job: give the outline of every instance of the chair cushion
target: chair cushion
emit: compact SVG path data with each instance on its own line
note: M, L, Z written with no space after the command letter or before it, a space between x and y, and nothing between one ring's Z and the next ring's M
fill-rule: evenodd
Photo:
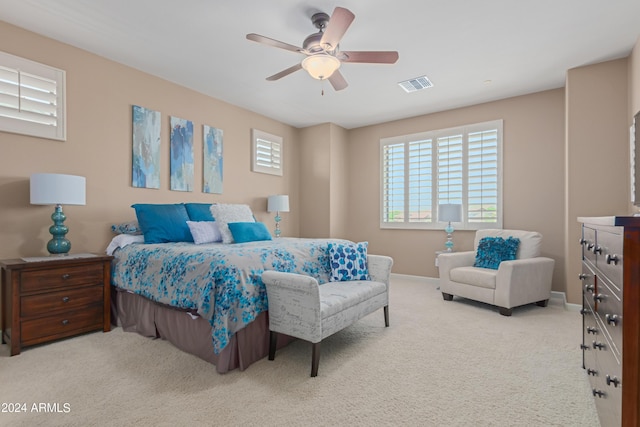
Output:
M474 245L474 249L476 252L480 241L483 237L501 237L505 239L509 237L520 238L520 243L516 255L516 259L521 259L532 258L540 256L542 236L539 232L517 230L487 229L477 230Z
M469 266L467 267L459 267L450 270L449 275L452 281L469 285L490 289L495 289L496 284L497 270Z
M319 286L322 320L330 316L347 309L386 291L386 286L383 282L369 281L351 281L347 282L328 282Z

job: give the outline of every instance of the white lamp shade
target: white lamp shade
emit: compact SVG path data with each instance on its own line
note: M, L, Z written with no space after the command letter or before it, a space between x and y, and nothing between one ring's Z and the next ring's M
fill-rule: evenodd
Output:
M314 78L320 80L327 79L340 67L341 63L337 58L328 54L322 53L305 57L300 65Z
M439 221L444 222L462 222L462 204L440 204L438 207L438 217Z
M85 177L61 174L56 174L41 173L31 175L30 180L30 203L36 205L86 205L86 181Z
M272 195L268 197L268 201L267 212L289 212L289 199L288 195Z

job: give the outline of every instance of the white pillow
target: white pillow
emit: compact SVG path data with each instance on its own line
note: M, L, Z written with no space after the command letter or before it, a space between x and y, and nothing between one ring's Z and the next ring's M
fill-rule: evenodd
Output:
M219 228L222 238L222 243L233 243L234 241L232 234L228 226L229 223L238 222L255 222L255 219L249 206L245 204L213 204L210 209L213 217Z
M217 242L222 242L222 236L216 222L212 221L186 221L194 240L195 244L201 244Z

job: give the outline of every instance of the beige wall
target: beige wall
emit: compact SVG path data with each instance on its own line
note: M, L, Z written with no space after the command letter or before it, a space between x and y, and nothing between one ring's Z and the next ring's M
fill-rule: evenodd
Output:
M446 236L443 230L399 230L379 229L380 178L379 142L381 138L439 129L499 119L503 119L504 180L504 228L538 230L544 235L542 253L559 261L554 276L554 289L564 291L563 243L564 159L564 90L558 89L499 101L351 130L349 139L350 181L348 238L352 240L369 240L371 252L390 255L394 257L394 271L407 274L436 277L435 252L443 249ZM472 250L474 232L457 230L454 234L455 250Z
M573 302L579 302L581 297L580 283L577 278L580 271L581 248L578 242L582 232L576 217L583 216L625 215L629 213L630 188L629 157L629 116L628 109L627 58L569 70L566 79L566 108L567 154L566 177L567 193L566 238L568 266L567 271L567 298Z
M347 130L332 123L330 130L331 134L330 155L331 159L330 196L329 205L330 224L329 237L342 238L348 234L347 229L350 216L349 209L349 201L348 197L350 184L348 175L349 171L349 165L353 165L357 168L359 161L358 157L350 157L348 151L349 134Z
M330 157L331 147L331 125L327 123L306 128L300 130L300 159L299 166L301 171L300 178L300 214L304 221L301 221L300 232L300 237L328 237L330 233L330 226L331 218L329 213L330 201L330 183L331 161Z
M299 165L298 130L292 127L86 52L0 22L0 50L66 70L67 93L68 137L66 143L0 132L0 258L45 255L53 207L29 205L29 178L32 173L43 172L78 174L87 178L87 206L65 206L73 252L103 252L112 236L109 227L113 222L136 219L131 203L141 202L164 203L187 202L248 202L260 221L272 222L271 215L266 212L266 197L271 194L290 194L292 212L283 214L282 235L299 235ZM131 120L133 104L160 111L162 116L161 188L156 190L131 187L132 128ZM191 120L194 124L195 183L193 192L169 191L169 119L171 115ZM202 194L202 127L203 123L224 130L224 190L222 195ZM284 137L284 178L250 172L250 143L251 127Z
M632 117L640 111L640 37L630 55L628 61L629 103L629 117ZM629 125L632 124L630 120Z

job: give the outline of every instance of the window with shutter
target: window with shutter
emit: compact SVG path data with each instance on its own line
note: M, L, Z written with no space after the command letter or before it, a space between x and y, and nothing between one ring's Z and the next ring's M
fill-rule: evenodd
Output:
M283 141L282 137L276 136L253 128L252 133L252 171L256 172L282 176L283 174Z
M502 120L477 124L398 137L385 138L381 140L381 228L442 228L445 224L437 218L439 204L461 204L463 209L463 223L455 225L457 229L502 228L501 168Z
M44 138L66 140L65 105L65 71L54 68L0 51L0 131L22 134Z

